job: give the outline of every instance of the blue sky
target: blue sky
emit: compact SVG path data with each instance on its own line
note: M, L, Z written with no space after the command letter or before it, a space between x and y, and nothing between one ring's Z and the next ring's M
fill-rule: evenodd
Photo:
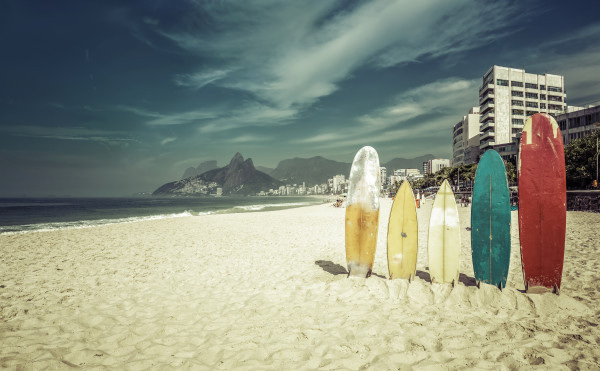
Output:
M441 0L405 1L388 0L358 1L101 1L7 1L2 2L0 14L0 38L3 51L0 60L0 196L39 195L123 195L153 190L165 182L178 179L186 168L214 158L223 167L238 150L257 165L273 167L284 158L321 156L349 163L360 146L371 145L378 151L382 163L396 157L410 158L430 153L440 157L451 157L451 127L478 102L478 89L484 74L493 64L525 69L531 73L564 74L568 105L580 105L600 100L600 6L594 1L498 1Z

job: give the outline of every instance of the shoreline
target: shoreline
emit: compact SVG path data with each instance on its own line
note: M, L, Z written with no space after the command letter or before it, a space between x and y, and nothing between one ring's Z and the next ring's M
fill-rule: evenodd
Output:
M6 235L36 232L45 232L55 230L88 228L101 225L109 225L141 221L177 218L189 216L200 216L216 214L259 212L274 210L281 210L327 203L325 198L312 197L306 196L309 201L299 202L302 197L289 197L293 202L268 203L270 200L265 197L256 196L255 198L263 203L249 203L237 205L233 203L224 208L217 204L213 205L205 205L213 208L197 211L193 210L199 205L180 205L176 208L182 210L177 212L168 212L164 209L162 213L149 214L142 208L137 211L139 215L125 216L115 216L106 218L84 219L17 224L0 225L0 235ZM40 202L19 203L7 204L6 208L40 206L40 211L49 206L69 206L69 203ZM95 198L99 201L108 200L117 200L114 198ZM245 200L253 200L248 197L238 199ZM230 198L226 201L234 201L238 198ZM90 199L72 199L77 201Z
M201 369L387 369L442 366L449 369L480 368L516 368L540 365L550 368L600 368L600 304L597 245L600 223L600 215L580 212L567 212L567 237L561 294L523 294L516 212L512 212L512 252L507 288L502 291L484 284L478 290L473 279L468 230L470 207L459 208L462 241L460 279L455 287L429 283L427 265L427 230L431 201L418 209L419 233L417 276L413 282L387 279L386 237L391 199L382 199L379 232L373 275L367 279L346 276L344 241L344 209L325 204L283 210L144 221L82 229L0 236L0 304L0 367L31 368L76 366L142 369L169 367L191 367Z

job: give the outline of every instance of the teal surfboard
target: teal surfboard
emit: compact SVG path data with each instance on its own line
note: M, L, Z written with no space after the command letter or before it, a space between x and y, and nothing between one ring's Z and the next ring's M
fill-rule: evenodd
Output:
M476 282L484 282L502 288L506 286L509 267L511 242L510 237L510 225L511 221L510 204L510 196L504 162L499 154L493 150L488 150L483 154L477 168L473 191L471 217L471 242L473 266Z

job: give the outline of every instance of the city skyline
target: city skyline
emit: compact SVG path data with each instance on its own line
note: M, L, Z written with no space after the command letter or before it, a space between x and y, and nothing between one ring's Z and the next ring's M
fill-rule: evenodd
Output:
M526 69L527 73L564 75L568 105L583 105L600 100L600 60L598 4L583 1L565 2L553 1L512 2L432 1L418 3L384 0L363 3L351 1L321 2L307 6L300 2L253 1L249 2L133 2L124 5L116 1L92 3L70 2L52 5L39 1L6 1L0 20L5 55L0 61L5 88L0 94L0 196L63 194L80 195L123 195L147 191L178 178L186 168L213 159L223 167L236 151L253 160L254 164L274 168L281 159L319 156L350 163L359 147L373 145L383 163L396 157L413 158L430 153L440 158L452 158L451 128L478 102L482 76L494 65Z

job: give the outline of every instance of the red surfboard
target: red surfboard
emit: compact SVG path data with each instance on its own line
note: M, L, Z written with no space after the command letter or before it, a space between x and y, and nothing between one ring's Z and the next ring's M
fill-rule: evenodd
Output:
M519 152L518 175L519 208L518 213L522 267L526 292L533 287L539 286L553 289L557 295L560 290L564 257L566 222L566 179L564 150L561 132L554 118L547 114L537 113L528 119L523 129Z

